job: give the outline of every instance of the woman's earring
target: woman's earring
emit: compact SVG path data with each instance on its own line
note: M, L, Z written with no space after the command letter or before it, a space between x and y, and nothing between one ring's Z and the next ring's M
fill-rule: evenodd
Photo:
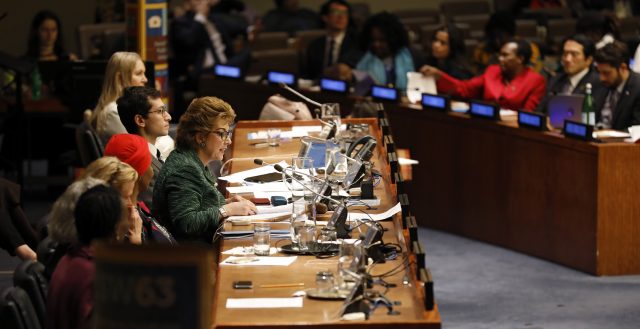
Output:
M201 142L200 145L203 149L206 145L204 142Z

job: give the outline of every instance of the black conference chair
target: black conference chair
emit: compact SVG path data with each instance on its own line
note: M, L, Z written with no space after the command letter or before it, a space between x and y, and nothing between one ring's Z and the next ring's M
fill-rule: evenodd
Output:
M80 124L76 129L76 134L75 134L77 146L81 161L83 166L87 167L86 166L95 160L103 156L103 147L98 137L85 121Z
M0 294L0 322L3 328L20 329L42 329L36 313L26 292L22 289L18 287L6 287Z
M46 300L48 288L48 281L44 275L45 266L38 262L27 260L18 265L13 276L14 286L22 288L26 292L30 299L39 321L40 325L44 328L44 324L46 315Z

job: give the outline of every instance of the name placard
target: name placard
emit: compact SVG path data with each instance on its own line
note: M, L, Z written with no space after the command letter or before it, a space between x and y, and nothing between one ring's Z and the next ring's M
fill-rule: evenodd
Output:
M563 133L566 137L573 138L586 141L593 141L593 126L582 123L577 121L565 120L564 124Z
M469 112L468 112L471 116L486 119L498 121L500 118L499 112L499 107L493 104L475 101L471 101L469 104Z
M217 63L214 67L214 75L217 77L227 78L234 79L242 79L243 77L242 71L240 67L228 65L218 64Z
M295 87L297 83L297 78L295 74L289 72L277 71L275 71L271 70L267 72L267 81L271 84L278 84L283 83L290 86L294 86Z
M397 102L399 98L399 94L397 89L378 85L371 86L371 95L374 100L390 102Z
M518 111L518 123L519 127L533 129L542 131L546 130L547 116L543 114L539 113L522 111Z
M349 86L347 82L343 80L339 80L327 78L321 78L320 81L320 87L322 91L327 92L331 92L344 94L348 93L349 89Z
M448 111L450 108L450 102L449 97L445 96L431 94L427 93L422 94L421 102L423 109L435 110L442 111Z

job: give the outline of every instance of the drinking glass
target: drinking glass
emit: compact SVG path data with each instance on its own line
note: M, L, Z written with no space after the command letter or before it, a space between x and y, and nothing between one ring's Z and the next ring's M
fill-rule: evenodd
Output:
M347 271L347 270L355 272L357 263L356 256L356 246L352 243L348 243L343 241L339 249L339 255L337 271L338 273L338 284L341 289L348 289L347 281L351 281L352 277Z
M270 225L267 223L254 223L254 244L253 246L255 255L262 256L268 256L270 253Z
M267 143L271 146L278 146L280 142L281 129L268 129L267 132Z
M324 121L332 121L336 123L337 127L337 131L340 131L341 124L340 107L340 103L325 103L321 105L321 119Z

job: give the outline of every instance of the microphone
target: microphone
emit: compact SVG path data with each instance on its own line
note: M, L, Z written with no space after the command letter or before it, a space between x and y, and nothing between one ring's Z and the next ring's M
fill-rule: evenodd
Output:
M289 91L294 94L300 98L313 105L319 107L323 106L319 103L310 99L294 89L290 87L286 84L281 82L280 85L283 88Z
M253 160L254 164L261 166L264 165L270 165L270 164L266 162L261 159L256 158L256 159Z
M286 172L287 168L283 168L280 164L275 164L274 167L275 170L282 173L287 177L288 177L300 184L303 188L309 191L315 195L315 196L330 202L337 204L342 204L342 202L334 199L324 194L321 194L305 185L300 180L295 177L295 174L302 175L323 183L322 189L328 192L330 196L331 191L328 182L308 174L300 173L290 174Z

